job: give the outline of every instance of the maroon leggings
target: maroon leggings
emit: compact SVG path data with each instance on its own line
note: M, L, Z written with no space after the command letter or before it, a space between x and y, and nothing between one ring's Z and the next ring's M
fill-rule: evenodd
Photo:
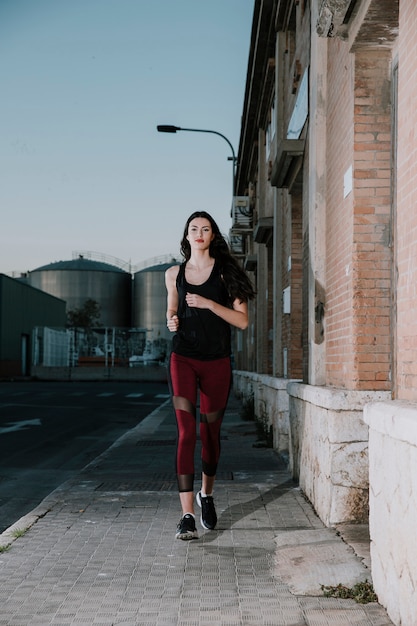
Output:
M229 395L231 383L231 362L229 357L208 361L203 361L181 356L172 352L169 363L169 380L173 405L177 421L178 435L176 457L176 468L179 492L193 491L194 481L194 456L197 438L196 427L196 407L198 389L200 392L200 418L199 429L202 448L202 471L209 476L215 476L220 453L220 430Z

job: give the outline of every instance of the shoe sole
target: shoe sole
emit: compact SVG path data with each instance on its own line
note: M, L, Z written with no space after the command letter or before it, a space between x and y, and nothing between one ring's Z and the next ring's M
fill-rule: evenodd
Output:
M211 527L205 524L203 519L201 515L200 518L200 523L203 528L207 530L214 530L215 528L216 527Z
M175 535L176 539L185 540L189 540L198 539L198 535L197 531L191 532L193 531L190 531L186 533L178 533Z

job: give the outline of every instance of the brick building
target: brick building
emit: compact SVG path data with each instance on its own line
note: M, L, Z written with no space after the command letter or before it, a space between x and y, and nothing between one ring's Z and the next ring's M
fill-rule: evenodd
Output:
M250 310L251 324L245 336L237 333L235 387L245 398L253 397L256 415L269 420L276 450L288 458L292 471L323 521L329 526L347 522L369 522L372 541L373 576L378 594L396 624L417 624L417 590L410 580L417 580L416 559L398 539L412 533L417 523L417 490L413 487L417 453L417 228L416 139L417 7L415 0L255 0L236 180L236 202L233 208L232 245L255 282L258 295Z

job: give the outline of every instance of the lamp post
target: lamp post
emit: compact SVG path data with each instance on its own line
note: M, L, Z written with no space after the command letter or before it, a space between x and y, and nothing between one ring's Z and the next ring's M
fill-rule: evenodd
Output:
M188 128L184 128L172 125L158 125L157 128L158 132L171 133L176 133L180 131L209 133L217 135L221 137L226 141L229 146L232 153L232 157L227 158L232 161L232 203L233 199L235 190L235 177L236 157L235 152L231 143L227 137L221 133L213 130L200 129Z

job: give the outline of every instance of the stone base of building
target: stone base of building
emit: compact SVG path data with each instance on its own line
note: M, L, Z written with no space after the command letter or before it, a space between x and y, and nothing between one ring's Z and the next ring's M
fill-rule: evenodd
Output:
M350 522L367 522L369 497L368 458L368 428L363 420L364 405L372 401L386 400L389 396L388 392L354 391L313 386L290 381L287 388L289 397L290 414L290 457L293 476L298 479L301 488L313 505L318 515L327 526Z
M364 410L364 420L369 427L369 448L370 506L369 524L371 541L371 555L373 584L381 604L383 604L394 623L409 626L417 624L417 545L415 538L417 523L417 404L398 401L367 404Z
M294 477L324 523L329 526L347 523L368 523L369 497L368 428L363 419L364 406L368 403L389 400L389 392L356 391L319 387L245 371L234 371L234 391L244 399L252 399L254 412L258 419L265 420L272 428L274 449L283 457L288 459L289 467Z
M262 422L267 429L271 428L273 448L278 452L282 459L288 462L290 453L289 446L290 439L289 416L289 399L287 391L288 380L250 372L234 370L233 375L233 388L236 394L245 400L253 401L253 411L256 419Z

